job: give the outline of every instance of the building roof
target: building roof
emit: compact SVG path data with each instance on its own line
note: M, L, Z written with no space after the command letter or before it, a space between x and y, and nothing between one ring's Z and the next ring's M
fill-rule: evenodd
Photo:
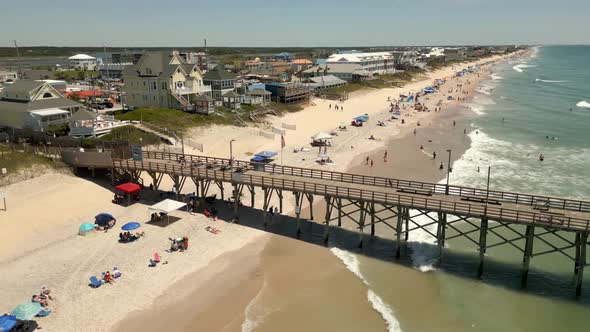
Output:
M194 100L194 101L207 102L213 102L214 100L211 96L204 94L197 96Z
M123 69L123 76L145 76L165 78L171 76L177 70L181 68L188 74L193 71L196 66L195 64L187 64L184 59L173 52L163 51L145 51L136 65L130 66L125 66ZM178 64L170 64L174 58L180 63ZM146 74L146 68L150 69L151 74Z
M50 109L45 109L30 111L30 113L44 117L47 116L62 114L69 114L69 112L67 111L56 108L48 108Z
M310 80L314 83L320 84L320 85L324 84L327 85L346 84L347 82L333 75L324 75L326 76L312 77L308 80Z
M49 99L42 99L30 102L18 102L12 101L0 100L0 112L5 111L28 111L45 109L52 108L65 108L80 107L81 104L65 98L51 98Z
M68 58L70 60L94 60L97 58L84 54L77 54Z
M13 83L5 87L3 91L4 93L11 94L25 95L30 93L34 90L46 84L45 82L36 81L32 80L18 80Z
M327 60L328 63L349 62L359 62L375 60L392 59L392 56L390 52L368 52L366 53L356 53L338 54L334 54L330 56Z
M235 80L236 76L222 68L224 67L220 65L219 65L214 68L214 69L210 70L204 74L203 79L203 80L214 81L231 80Z
M227 97L234 98L240 97L240 95L234 91L232 90L228 92L224 94L223 93L223 97Z
M261 89L254 89L246 92L246 95L252 95L256 96L265 95L269 95L273 94L269 91Z
M95 113L84 109L80 109L71 116L70 119L71 121L88 120L95 120L98 116L99 115Z
M301 64L305 65L312 64L313 64L313 62L307 59L297 59L293 61L292 60L292 64L296 64L294 65Z

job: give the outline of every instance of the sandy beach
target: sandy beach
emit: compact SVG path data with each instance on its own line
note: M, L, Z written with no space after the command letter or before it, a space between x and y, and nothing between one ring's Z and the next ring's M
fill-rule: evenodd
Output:
M258 325L257 331L276 331L287 320L292 331L329 327L338 329L330 315L339 314L338 325L353 327L356 315L364 318L362 327L377 331L383 324L380 316L367 305L364 313L350 303L367 300L360 281L351 274L340 273L346 268L327 249L283 236L291 229L278 227L272 233L261 230L259 211L245 208L242 224L233 224L182 211L172 213L178 220L167 226L145 223L150 219L146 201L124 207L110 203L112 196L109 184L61 174L49 174L2 188L8 195L8 211L0 211L0 274L0 311L9 311L18 304L29 301L42 285L49 285L57 300L50 302L51 315L38 321L45 331L158 331L165 329L176 331L251 331L258 323L251 317L263 317L268 325ZM433 79L451 76L468 64L427 73L430 79L409 84L402 88L367 91L352 94L349 100L339 104L344 110L336 111L328 107L335 102L314 98L314 104L299 112L271 118L266 126L241 128L222 126L194 129L190 134L191 140L204 145L204 154L229 158L229 141L234 139L233 156L244 160L260 150L280 151L280 134L271 140L258 134L284 123L297 126L297 130L286 130L286 147L276 161L289 165L370 174L393 174L397 177L436 182L446 175L447 148L452 148L454 160L468 147L469 113L455 101L447 101L448 91L463 83L462 92L471 93L479 80L489 75L489 68L450 80L424 101L431 110L443 99L442 112L402 111L405 125L387 121L390 117L388 98L397 99L400 94L415 93L432 84ZM77 235L78 225L92 220L100 212L110 212L118 219L118 226L129 221L140 221L146 236L133 243L118 244L118 230L81 237ZM319 295L308 290L312 283L331 286L323 288L323 296L342 296L341 310L323 314L305 322L297 318L321 310L322 302L306 308L285 302L284 298L301 298L302 304ZM342 124L347 124L347 131L338 131L328 152L335 165L318 165L316 149L293 154L294 149L309 146L310 137L318 132L331 132ZM113 268L118 266L124 275L115 284L93 289L87 286L89 277ZM190 239L190 249L183 253L166 253L170 239L187 235ZM351 118L366 113L371 118L363 127L355 128L349 126ZM149 259L157 251L168 264L148 267ZM266 307L273 302L277 310L263 313L257 312L257 308ZM285 214L289 215L293 205L290 196L285 202ZM206 226L213 226L221 231L218 235L207 232ZM229 210L220 210L221 219L230 220ZM171 189L172 183L167 178L162 185L163 190ZM366 156L375 161L374 166L364 165ZM194 192L194 186L186 184L183 192ZM338 285L348 285L347 290L340 292ZM388 162L383 161L384 150L388 151ZM188 146L187 153L201 154ZM437 166L443 161L445 170L441 172ZM377 126L377 121L385 121L386 127ZM437 151L437 160L432 159L432 151ZM261 195L257 195L257 207L261 204ZM293 274L309 269L297 278Z

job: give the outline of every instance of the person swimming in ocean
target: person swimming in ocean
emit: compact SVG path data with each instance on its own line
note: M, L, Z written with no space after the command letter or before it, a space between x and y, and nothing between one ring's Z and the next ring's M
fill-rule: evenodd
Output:
M542 154L540 154L539 159L539 161L542 161L540 162L544 161L544 155Z

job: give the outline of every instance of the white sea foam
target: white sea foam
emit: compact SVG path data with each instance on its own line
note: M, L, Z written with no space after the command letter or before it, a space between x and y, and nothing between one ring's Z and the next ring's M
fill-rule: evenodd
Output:
M255 330L264 320L266 316L272 312L273 310L266 308L262 308L258 303L262 295L266 288L266 281L264 281L263 285L255 297L249 302L244 311L245 318L241 326L241 332L251 332Z
M491 77L494 80L502 80L503 78L503 77L496 74L491 74L490 78Z
M581 101L577 103L576 106L582 108L590 108L590 102L586 101Z
M516 65L512 68L516 71L520 73L522 73L526 70L523 70L526 68L537 67L533 65L530 65L522 63L517 65Z
M395 316L390 306L384 302L382 298L377 295L370 287L370 285L366 278L362 275L359 261L355 254L333 246L330 251L343 262L346 268L354 274L368 287L367 298L371 304L373 309L381 315L387 326L387 330L390 332L402 332L399 322Z
M390 332L400 332L402 331L399 323L395 316L393 311L390 306L385 303L378 295L371 290L368 290L367 296L368 300L372 305L373 309L377 311L382 317L385 321L387 326L387 330Z
M478 88L480 89L475 89L475 91L476 91L483 94L489 95L491 94L490 91L488 91L482 88Z
M469 104L468 106L475 114L479 115L483 115L486 113L482 110L484 110L484 106L483 105L475 104Z
M539 79L534 80L538 82L549 83L565 83L569 81L563 80L549 80Z

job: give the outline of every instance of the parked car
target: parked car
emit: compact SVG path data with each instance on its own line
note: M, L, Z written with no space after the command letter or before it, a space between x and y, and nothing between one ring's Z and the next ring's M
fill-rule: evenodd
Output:
M107 108L113 108L114 104L110 101L106 100L99 103L100 104Z
M89 107L96 109L98 109L102 110L106 107L103 104L94 102L89 104Z

